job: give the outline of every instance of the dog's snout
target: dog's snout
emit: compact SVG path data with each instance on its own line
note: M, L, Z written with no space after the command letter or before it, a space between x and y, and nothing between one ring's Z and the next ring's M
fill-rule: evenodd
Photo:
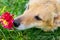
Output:
M14 20L14 22L13 22L15 27L18 27L20 24L18 20Z

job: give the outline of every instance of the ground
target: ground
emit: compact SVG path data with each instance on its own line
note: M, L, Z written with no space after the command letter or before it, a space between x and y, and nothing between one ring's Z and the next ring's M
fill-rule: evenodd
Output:
M53 32L52 31L48 32L44 32L43 30L35 28L28 29L23 31L17 30L10 30L4 29L0 24L0 40L60 40L60 28L59 28ZM0 15L4 12L8 11L13 14L15 15L14 18L18 16L19 15L21 15L24 11L26 7L25 8L25 4L29 1L27 0L0 0Z

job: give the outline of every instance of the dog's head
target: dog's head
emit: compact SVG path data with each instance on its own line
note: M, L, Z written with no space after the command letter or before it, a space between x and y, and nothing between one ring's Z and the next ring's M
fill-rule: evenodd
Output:
M56 14L55 5L52 3L47 2L47 0L44 1L42 0L42 4L41 2L40 4L41 1L39 0L31 0L33 1L30 0L28 4L28 7L27 8L22 15L16 18L15 19L14 23L17 28L17 29L22 30L30 28L37 26L39 28L43 28L47 26L51 26L50 27L54 25L54 18L55 14L54 16L55 12Z

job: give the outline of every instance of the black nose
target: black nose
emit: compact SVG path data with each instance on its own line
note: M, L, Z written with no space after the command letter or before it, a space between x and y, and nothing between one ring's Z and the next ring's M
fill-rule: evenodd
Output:
M13 22L15 27L17 27L21 24L17 21L19 20L14 20L14 22Z

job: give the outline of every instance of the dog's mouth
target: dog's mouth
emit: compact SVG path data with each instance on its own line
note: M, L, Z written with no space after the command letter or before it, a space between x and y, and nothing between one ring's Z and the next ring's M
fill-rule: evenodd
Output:
M32 24L32 23L28 25L20 24L19 26L15 26L15 29L22 30L23 30L35 27L36 25L36 23Z
M25 25L21 24L17 27L16 28L16 29L21 30L22 30L26 29Z

